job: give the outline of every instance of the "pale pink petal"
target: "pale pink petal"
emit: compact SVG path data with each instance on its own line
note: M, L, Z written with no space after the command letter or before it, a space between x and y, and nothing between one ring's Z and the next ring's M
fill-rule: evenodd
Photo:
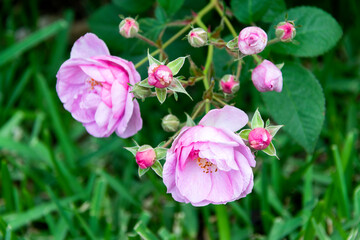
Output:
M80 67L81 69L89 78L101 83L104 82L106 82L106 80L102 74L101 72L104 70L106 70L106 67L99 66L95 65L81 65Z
M232 147L221 144L213 143L205 143L198 149L200 150L199 155L202 159L203 158L207 159L217 166L220 170L225 171L235 170L239 170L238 166L234 158L234 148Z
M85 87L83 83L81 84L70 84L64 81L57 81L56 88L57 93L61 101L61 102L65 103L71 101L73 101L75 96L76 96L80 95L78 94L85 91ZM84 82L85 80L85 75L84 77Z
M105 127L107 126L109 119L111 116L111 108L108 107L105 103L101 102L98 107L95 114L95 120L97 124L100 128Z
M181 172L178 168L176 174L179 178L175 180L178 188L181 194L188 199L191 203L195 203L200 202L206 199L212 187L210 175L202 172L203 171L198 165L196 161L189 161Z
M199 125L216 127L217 128L226 129L230 130L234 132L237 131L246 125L248 121L248 117L245 112L235 107L227 105L221 109L215 109L208 112L202 119L199 124Z
M123 115L125 110L127 97L128 94L127 89L124 88L118 81L114 81L114 82L111 88L111 93L112 109L113 115L114 113L114 118L118 118L122 116Z
M90 33L88 33L78 39L74 44L72 48L70 58L90 58L96 56L106 55L110 55L109 51L105 43L94 34Z
M134 109L134 102L136 102L132 100L131 94L128 94L128 96L126 100L126 104L124 114L120 121L118 126L116 130L117 135L119 136L123 134L125 132L130 119L132 117Z
M96 67L96 62L92 62L91 60L81 59L69 59L62 64L56 76L57 78L57 82L62 82L70 84L84 84L87 79L89 78L88 75L81 70L81 66L91 65L95 65Z
M93 135L92 136L101 138L103 137L107 137L111 135L111 132L107 132L107 131L106 127L99 127L96 122L93 122L89 123L85 123L83 124L89 134Z
M212 186L212 188L209 194L206 199L212 202L213 203L223 203L228 201L233 197L232 181L229 177L227 173L228 172L218 171L212 173L206 174L211 176Z
M125 129L122 133L116 132L119 136L123 138L127 138L136 134L142 127L142 119L140 114L140 110L138 102L135 100L133 101L134 107L131 118L130 118Z

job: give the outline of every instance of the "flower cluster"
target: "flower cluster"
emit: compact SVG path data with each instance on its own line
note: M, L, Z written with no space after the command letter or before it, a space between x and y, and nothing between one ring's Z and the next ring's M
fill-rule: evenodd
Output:
M251 78L256 89L261 92L273 91L282 92L283 79L280 67L257 55L262 52L271 41L290 42L295 36L294 22L288 21L280 23L276 28L276 39L268 41L268 36L261 28L253 26L242 29L237 37L226 43L220 38L221 26L212 32L203 28L193 28L187 35L188 43L195 48L209 46L209 56L206 63L202 69L197 66L188 55L168 62L162 41L155 42L141 35L138 22L130 17L123 19L119 25L119 33L126 38L138 38L158 48L157 52L147 53L148 66L147 76L142 79L132 62L111 55L105 43L94 34L88 33L76 41L71 51L70 58L62 64L57 74L56 91L65 108L78 121L83 124L88 133L96 137L109 137L114 131L120 138L129 138L142 129L142 121L138 99L144 100L149 97L157 97L161 105L169 95L178 100L178 93L184 93L192 99L185 88L195 86L198 81L203 81L205 89L202 100L196 104L191 116L186 114L186 122L181 122L177 116L169 114L162 118L161 125L164 131L175 133L170 139L154 148L147 144L125 148L133 154L138 167L139 177L152 169L162 178L169 194L177 201L199 206L210 204L224 204L244 197L252 191L254 183L253 169L256 164L255 157L258 151L262 151L271 156L277 156L272 140L277 132L282 126L270 126L268 120L265 125L257 109L251 121L251 129L239 130L248 124L248 117L243 111L229 104L240 89L240 75L242 60L238 65L237 73L223 75L221 79L214 79L211 67L212 47L225 48L237 61L251 54L258 64L252 71ZM190 63L191 76L187 79L179 74L186 60ZM197 125L193 121L202 115L204 115ZM217 80L220 91L216 92L214 87ZM154 57L156 53L160 53L159 58ZM164 165L159 161L165 160ZM146 57L141 63L146 62Z

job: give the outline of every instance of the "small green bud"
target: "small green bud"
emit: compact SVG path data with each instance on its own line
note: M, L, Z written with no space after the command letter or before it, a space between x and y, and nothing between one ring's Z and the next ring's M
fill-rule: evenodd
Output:
M127 38L131 38L135 37L139 30L139 26L138 22L134 19L129 17L127 17L120 22L119 27L119 32L123 37Z
M142 86L141 87L138 83L134 85L132 90L131 92L133 93L134 97L140 99L144 100L145 98L150 96L151 95L151 91L150 88L147 88Z
M161 124L164 131L169 132L176 132L178 130L180 123L179 119L174 115L170 114L167 114L162 120L162 124Z
M191 46L196 47L201 47L207 45L208 38L207 33L204 29L200 28L195 28L191 30L188 35L188 42L189 42Z

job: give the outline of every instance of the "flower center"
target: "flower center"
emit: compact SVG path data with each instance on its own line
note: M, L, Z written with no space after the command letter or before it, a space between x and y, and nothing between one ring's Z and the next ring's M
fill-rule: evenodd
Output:
M198 165L203 169L203 173L210 173L217 172L218 170L217 166L214 164L210 162L206 159L198 157L196 159Z
M90 84L90 90L94 90L94 87L97 86L101 86L102 87L103 86L102 83L99 82L91 78L92 79L86 81Z

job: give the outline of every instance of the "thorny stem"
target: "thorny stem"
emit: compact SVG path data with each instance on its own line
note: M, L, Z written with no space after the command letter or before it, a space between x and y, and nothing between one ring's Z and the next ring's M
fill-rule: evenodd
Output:
M211 2L202 9L198 14L191 22L191 23L184 27L167 41L162 45L162 51L179 37L183 34L190 29L190 25L195 23L200 19L207 13L214 8L215 5L217 0L211 0ZM136 64L135 63L135 68L137 68L139 67L147 61L147 57L145 57L141 60ZM160 49L158 49L151 53L151 56L154 56L160 52Z

